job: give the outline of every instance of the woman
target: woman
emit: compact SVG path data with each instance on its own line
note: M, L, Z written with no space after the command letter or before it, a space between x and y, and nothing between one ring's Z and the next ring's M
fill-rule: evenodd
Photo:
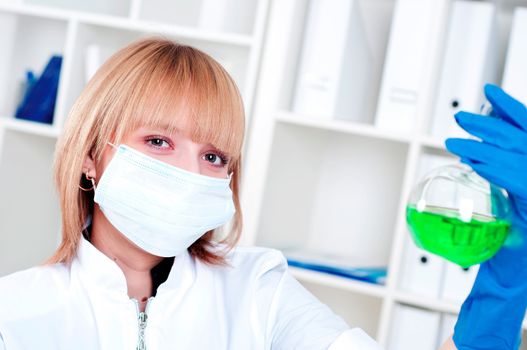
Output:
M239 203L240 155L244 131L244 109L238 89L226 71L209 56L193 48L161 39L145 39L132 44L116 53L98 71L73 106L56 149L55 179L60 197L62 217L62 243L48 264L8 276L0 280L0 332L6 349L207 349L326 348L340 336L339 342L373 343L360 329L349 330L345 322L303 289L287 272L286 260L276 250L255 248L233 248L241 232L242 218ZM214 243L213 233L232 218L232 224L221 243Z
M361 329L349 329L343 320L318 301L288 274L286 260L276 250L257 248L233 248L241 232L242 218L239 204L240 154L244 130L244 116L242 100L234 82L217 62L198 50L161 39L145 39L132 44L112 56L100 69L81 94L71 111L56 149L55 174L62 211L62 243L48 264L5 277L0 280L0 349L243 349L380 349ZM230 221L233 225L220 242L214 239L220 227ZM450 340L444 349L455 349Z

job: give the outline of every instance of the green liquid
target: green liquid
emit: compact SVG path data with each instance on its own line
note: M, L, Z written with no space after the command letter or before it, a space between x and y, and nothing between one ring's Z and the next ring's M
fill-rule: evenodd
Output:
M510 226L508 221L475 214L469 222L458 219L458 211L450 209L437 207L426 207L425 211L419 212L412 206L408 206L406 211L408 224L414 240L418 246L430 252L441 256L463 267L468 267L482 262L492 257L500 248L506 239Z

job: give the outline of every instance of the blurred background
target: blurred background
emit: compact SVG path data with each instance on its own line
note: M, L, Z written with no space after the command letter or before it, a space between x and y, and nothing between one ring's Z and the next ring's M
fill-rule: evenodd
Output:
M462 1L458 0L185 0L0 0L0 175L0 276L39 264L51 255L60 240L60 213L51 175L54 147L71 106L95 71L110 55L135 39L156 34L202 49L221 63L235 79L244 97L247 119L242 192L245 226L241 244L269 246L283 251L296 278L351 325L363 328L388 349L434 349L450 335L460 304L469 291L478 268L463 269L415 247L406 228L405 207L410 188L430 169L458 161L444 150L446 136L465 136L455 123L452 115L461 109L478 113L484 101L483 84L496 83L522 102L527 102L527 0Z

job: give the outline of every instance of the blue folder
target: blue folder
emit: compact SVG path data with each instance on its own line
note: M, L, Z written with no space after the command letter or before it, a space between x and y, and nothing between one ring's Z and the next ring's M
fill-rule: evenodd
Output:
M33 72L28 72L27 77L27 87L22 101L18 107L15 114L16 118L38 122L51 124L53 120L55 105L57 94L62 60L62 56L51 56L43 72L39 78L35 79Z
M331 274L374 284L384 284L386 279L387 269L385 266L373 266L349 259L327 255L328 254L319 254L311 252L302 252L297 251L289 252L286 249L284 252L289 266L297 267Z

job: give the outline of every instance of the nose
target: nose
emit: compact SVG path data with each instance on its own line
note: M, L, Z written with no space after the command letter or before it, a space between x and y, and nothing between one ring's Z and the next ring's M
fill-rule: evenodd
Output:
M202 173L199 154L199 150L192 148L194 147L188 147L190 148L185 147L180 154L175 164L174 165L187 171L200 174Z

